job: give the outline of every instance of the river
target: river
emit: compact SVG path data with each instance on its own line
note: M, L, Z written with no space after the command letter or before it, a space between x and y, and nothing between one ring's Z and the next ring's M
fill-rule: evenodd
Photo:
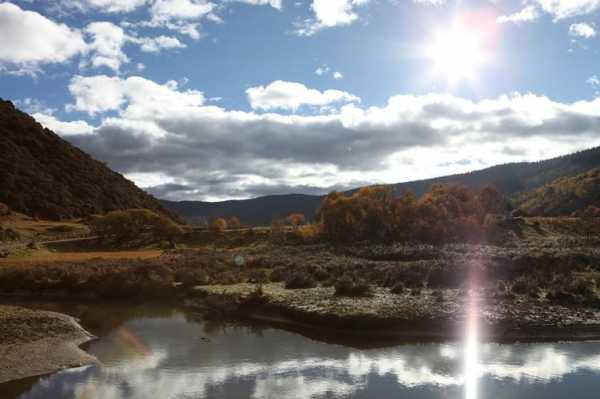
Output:
M66 370L49 375L0 385L0 397L4 399L121 399L280 398L284 399L307 398L465 398L469 380L477 385L476 398L542 398L597 399L600 391L600 342L552 343L514 343L510 344L478 343L477 358L467 365L463 342L397 343L347 342L343 345L306 337L296 333L268 327L233 323L218 323L205 321L191 313L172 307L151 306L39 304L35 306L65 312L80 318L83 326L100 337L83 347L98 358L101 364Z

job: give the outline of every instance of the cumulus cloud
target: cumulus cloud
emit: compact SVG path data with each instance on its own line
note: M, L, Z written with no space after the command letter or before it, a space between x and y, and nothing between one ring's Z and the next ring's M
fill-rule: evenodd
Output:
M308 88L301 83L281 81L275 81L266 86L253 87L246 90L250 104L253 109L264 110L282 109L295 111L302 106L306 105L313 106L325 106L336 103L341 103L360 102L359 98L349 93L338 90L326 90L322 92L318 90Z
M71 109L98 115L104 113L102 120L92 133L69 135L69 140L141 184L151 181L156 193L172 199L205 199L244 198L258 195L295 192L323 193L332 187L350 187L370 183L405 181L465 171L517 160L537 160L600 144L600 99L566 104L531 94L514 94L478 101L447 95L433 94L420 96L400 95L391 97L384 106L366 108L354 103L346 104L334 113L308 115L248 112L226 109L206 103L201 91L183 89L174 82L158 83L139 77L121 78L102 76L75 77L69 86L74 99ZM261 99L260 106L296 105L284 96L283 100ZM506 149L506 141L511 141L511 149ZM319 99L326 92L317 91Z
M595 29L592 25L585 23L578 23L576 24L572 24L569 28L569 35L577 37L590 38L595 37L597 33Z
M83 63L85 66L88 62L94 67L99 67L104 66L117 72L119 71L122 64L129 62L129 59L122 49L128 39L122 28L109 22L93 22L86 27L85 31L91 38L91 43L87 46L90 53L89 61Z
M366 5L371 0L312 0L311 9L314 14L314 18L308 19L298 24L296 33L301 36L311 36L323 29L353 24L359 17L355 10L360 6Z
M559 20L572 17L590 14L600 9L600 0L530 0L534 3L537 4L546 12L553 15L555 20Z
M42 64L62 63L85 51L86 45L82 33L65 25L57 23L36 12L23 10L15 4L5 2L0 4L0 70L17 71L24 73L36 73Z
M525 22L529 22L537 20L539 17L539 13L537 7L530 5L515 13L508 15L499 16L497 19L497 23L513 23L517 24Z
M596 75L594 75L592 76L586 80L586 83L592 86L596 87L600 87L600 78Z
M157 53L164 49L172 49L183 48L187 47L184 43L180 42L177 38L161 35L162 36L152 37L132 38L131 40L140 45L140 51L152 53Z
M446 4L447 2L447 0L413 0L414 3L420 4L437 5L435 6Z
M274 8L279 9L283 8L282 7L282 0L232 0L234 1L241 2L253 5L269 5Z
M63 136L82 135L90 134L94 132L95 128L87 123L88 122L82 120L72 121L60 121L52 115L37 112L32 115L41 125Z
M133 11L149 2L149 0L61 0L58 5L68 8L75 9L79 11L84 12L91 10L108 13L127 13Z
M184 112L187 107L200 107L204 102L204 97L201 92L192 90L179 91L177 82L169 81L162 85L140 77L135 76L124 79L102 75L88 77L78 76L73 77L69 86L69 91L75 99L75 103L67 105L67 111L80 111L93 115L110 111L123 111L122 106L126 106L126 110L123 115L130 118L144 118L151 115L155 116L173 111Z
M204 17L209 17L217 5L207 0L155 0L150 8L151 20L148 25L151 26L162 26L167 28L189 36L194 39L200 39L199 25L198 21Z

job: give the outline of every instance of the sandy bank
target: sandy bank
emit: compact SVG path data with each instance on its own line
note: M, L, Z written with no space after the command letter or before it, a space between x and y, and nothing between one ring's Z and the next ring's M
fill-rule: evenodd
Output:
M32 376L40 375L66 368L79 366L95 362L95 358L80 349L78 346L94 337L87 332L70 316L52 312L31 310L19 307L0 305L0 383Z

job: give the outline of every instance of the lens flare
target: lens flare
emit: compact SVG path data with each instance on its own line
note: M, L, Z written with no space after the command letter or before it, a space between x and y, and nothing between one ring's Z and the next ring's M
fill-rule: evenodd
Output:
M465 339L465 350L464 367L465 383L464 387L465 391L465 399L478 399L478 380L480 375L479 354L479 341L478 306L477 286L478 288L477 268L475 264L472 264L469 279L469 284L467 304L467 315Z

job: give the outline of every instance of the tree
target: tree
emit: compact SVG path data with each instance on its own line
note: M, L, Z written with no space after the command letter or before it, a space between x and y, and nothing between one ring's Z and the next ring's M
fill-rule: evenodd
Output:
M227 228L228 226L226 220L223 218L217 218L211 222L209 226L209 230L213 236L217 238L221 236Z
M305 215L301 213L291 213L286 219L287 222L292 226L297 229L300 225L304 224L306 221Z
M231 216L226 220L227 228L232 229L238 229L241 227L241 223L238 217L234 216Z
M183 233L182 227L164 216L155 213L146 209L130 209L126 210L113 211L101 216L96 215L91 218L90 223L91 229L93 233L103 238L115 239L116 241L129 242L146 238L153 240L161 241L165 240L173 244Z
M500 214L504 213L507 207L506 201L503 196L495 187L490 185L486 185L486 186L482 188L479 194L478 198L484 213L485 214Z
M272 242L277 243L281 243L285 242L286 238L285 224L285 220L280 218L274 218L271 224L270 233L270 238Z

